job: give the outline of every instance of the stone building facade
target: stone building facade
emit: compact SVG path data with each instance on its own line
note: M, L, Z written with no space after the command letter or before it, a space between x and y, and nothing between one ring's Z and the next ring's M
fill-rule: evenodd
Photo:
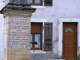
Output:
M67 44L65 45L66 42L65 42L65 39L70 41L70 40L74 40L74 37L75 37L75 41L73 41L73 43L70 44L73 44L73 45L70 45L72 47L73 46L75 48L71 50L75 51L75 53L74 53L73 52L71 53L72 55L71 55L73 57L74 54L75 54L75 59L79 59L79 53L80 53L80 37L79 36L80 36L80 26L79 25L80 25L80 12L79 11L80 11L80 7L79 6L80 6L80 3L79 3L80 1L79 0L70 0L69 2L68 0L63 1L63 0L60 0L58 1L58 0L51 0L51 2L49 3L47 5L46 0L41 0L42 3L41 4L39 4L39 1L37 2L38 4L34 4L34 3L32 3L31 7L33 7L36 8L36 12L35 12L32 14L32 17L31 17L31 24L32 24L31 26L33 26L31 27L33 30L31 31L31 39L32 39L31 41L33 40L36 41L36 39L40 40L41 39L41 41L37 41L39 45L35 45L35 47L32 47L32 45L31 45L31 49L33 49L31 50L31 59L37 59L38 58L48 59L49 58L49 59L58 59L58 58L64 58L67 55L67 53L69 53L70 51L67 52L64 50L68 48L65 48ZM0 54L0 59L2 60L3 59L3 38L2 37L4 37L2 35L4 33L2 32L3 31L3 27L4 27L2 23L4 22L4 19L2 18L2 15L0 15L0 22L1 22L0 26L1 26L1 34L0 34L1 36L0 36L1 38L0 38L1 44L0 44L0 48L1 48L0 51L2 53ZM45 31L47 31L47 30L45 29L46 27L45 27L47 25L49 26L50 23L52 27L51 27L51 30L48 31L51 31L52 34L50 34L50 36L52 36L52 37L50 41L51 42L51 45L49 46L49 44L44 42L46 42L46 37L45 36L46 34L45 34ZM69 33L70 33L70 31L74 32L75 31L75 33L72 34L73 36L70 36L71 34L70 35L68 35L68 37L66 38L65 34L67 33L68 31L65 33L66 29L69 30ZM5 2L7 4L8 2L6 2L7 0L3 2L3 1L1 0L0 5L1 5L0 9L2 9L2 7L5 5ZM49 46L48 48L47 47L45 47L46 45L47 44ZM74 25L76 25L75 28L74 28ZM32 38L33 36L35 39ZM38 29L41 29L41 30L38 30ZM73 30L73 29L76 29L76 30ZM67 39L67 38L70 38L70 39ZM62 56L65 55L64 57ZM40 38L40 36L42 37ZM49 39L48 37L47 39ZM50 48L50 46L52 47ZM35 58L37 56L37 58ZM49 36L49 35L46 35ZM67 42L69 44L70 42L69 43ZM65 27L67 27L65 28ZM70 28L72 28L70 29ZM35 31L35 30L37 30ZM74 36L74 35L76 35ZM74 44L76 44L74 45ZM75 46L75 45L77 45ZM69 46L68 47L69 48ZM37 47L35 48L35 47ZM74 49L76 49L74 50ZM35 0L36 1L36 0ZM64 29L63 28L64 28ZM67 28L68 28L68 29ZM72 31L73 30L73 31ZM76 36L76 37L75 36ZM34 46L34 45L33 45ZM64 51L64 52L63 51ZM65 54L66 54L66 55Z

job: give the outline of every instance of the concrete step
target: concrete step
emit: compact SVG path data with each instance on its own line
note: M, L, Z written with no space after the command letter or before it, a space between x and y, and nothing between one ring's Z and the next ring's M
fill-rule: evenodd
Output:
M64 59L30 59L33 60L66 60Z
M40 54L35 53L37 54L34 53L32 54L31 55L31 60L38 60L51 59L57 59L58 58L58 54L48 53L44 54L40 53Z

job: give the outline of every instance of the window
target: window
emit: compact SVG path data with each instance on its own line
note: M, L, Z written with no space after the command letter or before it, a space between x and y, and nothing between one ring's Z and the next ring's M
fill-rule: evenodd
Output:
M52 6L52 0L43 0L45 1L41 0L10 0L11 3L23 3L21 4L26 3L28 3L32 5L42 5L44 3L45 6Z
M27 3L29 3L33 5L42 5L42 0L27 0Z
M41 41L42 43L41 38L41 34L37 33L39 34L34 33L32 34L31 35L31 42L35 42L34 41L38 43L36 44L31 44L31 49L34 50L41 50Z
M36 44L31 44L31 49L34 50L41 50L42 48L42 23L31 23L31 42L35 42L34 41L38 43Z
M27 0L27 3L30 3L32 5L42 5L43 1L43 0ZM52 6L52 0L44 0L44 4L46 6Z
M70 28L66 28L65 32L69 32L68 31L72 32L74 31Z
M31 23L31 42L37 41L35 42L39 43L37 45L35 44L31 44L31 49L34 50L41 50L48 51L52 51L52 33L53 29L52 31L53 23L49 23L45 22L44 25L44 33L42 33L42 29L43 31L42 27L42 23ZM42 34L44 34L44 42L42 46L42 43ZM43 50L42 48L43 45Z

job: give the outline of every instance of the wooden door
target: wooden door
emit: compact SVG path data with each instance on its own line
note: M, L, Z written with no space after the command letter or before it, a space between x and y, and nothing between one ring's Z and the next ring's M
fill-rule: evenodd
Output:
M63 59L70 60L77 60L77 23L63 23Z

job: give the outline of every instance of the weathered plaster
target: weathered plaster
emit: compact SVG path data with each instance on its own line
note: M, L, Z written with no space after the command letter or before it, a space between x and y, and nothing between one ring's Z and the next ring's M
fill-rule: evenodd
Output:
M4 59L3 58L3 23L4 21L3 16L4 15L0 14L0 60ZM1 0L0 1L0 8L1 10L4 5L3 1Z
M80 7L79 6L80 4L79 2L80 2L80 0L70 0L70 1L66 0L65 1L61 0L58 1L58 0L53 0L53 6L42 6L42 8L41 7L38 8L38 7L36 7L37 8L36 10L36 12L33 13L32 18L37 18L37 19L40 19L41 18L41 19L46 19L46 22L53 22L53 43L54 43L54 41L56 41L58 39L57 43L53 44L54 47L53 50L54 53L59 53L59 56L62 55L62 52L58 51L61 50L62 47L62 41L59 42L59 44L58 43L59 40L61 40L60 35L59 34L62 34L62 31L61 30L62 28L61 26L62 26L62 24L60 24L60 22L61 20L59 20L59 18L80 18L80 12L79 11L80 11ZM63 21L68 22L66 20ZM35 22L35 21L34 21ZM60 32L59 32L60 31ZM60 45L60 46L59 46Z
M3 59L3 23L0 19L0 59ZM3 19L2 18L2 20L3 20Z

